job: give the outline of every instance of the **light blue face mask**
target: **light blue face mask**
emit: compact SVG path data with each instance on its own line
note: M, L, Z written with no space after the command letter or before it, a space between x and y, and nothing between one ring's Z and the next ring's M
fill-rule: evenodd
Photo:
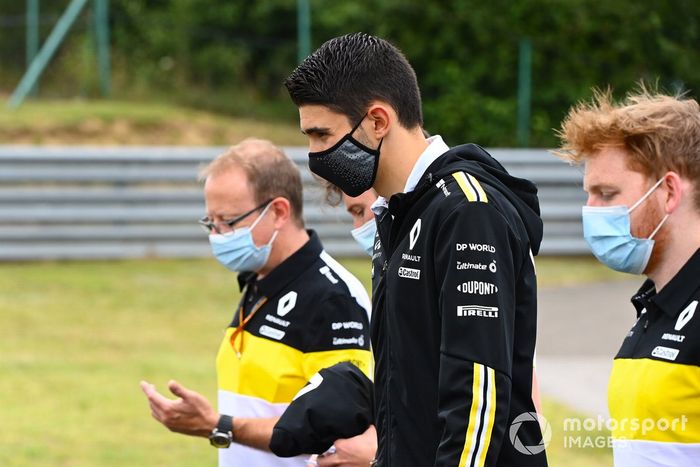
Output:
M646 268L652 252L654 244L653 238L668 218L668 214L664 217L648 238L644 239L633 237L631 233L630 213L640 205L662 183L663 177L653 186L629 209L625 206L596 207L586 206L582 208L583 231L585 239L595 257L604 264L614 270L634 274L642 274Z
M376 232L376 224L374 219L371 219L359 227L351 230L351 234L357 243L366 251L368 255L372 256Z
M241 227L224 234L212 234L208 236L213 254L220 263L230 270L235 272L250 271L258 271L267 263L271 251L271 247L279 231L275 231L268 243L259 247L255 245L252 236L252 231L258 223L265 215L269 208L270 204L268 204L255 222L249 227Z

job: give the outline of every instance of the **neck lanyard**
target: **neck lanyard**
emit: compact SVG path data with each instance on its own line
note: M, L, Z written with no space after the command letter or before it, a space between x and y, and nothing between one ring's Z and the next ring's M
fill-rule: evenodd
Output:
M230 337L230 342L238 358L240 359L243 349L243 331L245 326L253 317L256 313L267 301L267 297L261 297L255 304L248 316L244 320L243 312L244 308L242 304L239 309L239 325L233 332ZM236 349L236 339L239 333L241 337L240 342L240 346Z

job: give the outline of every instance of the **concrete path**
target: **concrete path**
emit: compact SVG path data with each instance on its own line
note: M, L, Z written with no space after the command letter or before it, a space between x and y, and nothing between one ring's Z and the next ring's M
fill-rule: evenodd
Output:
M642 277L634 278L628 280L606 282L567 287L543 287L539 289L538 333L537 350L537 374L542 394L556 399L588 415L607 417L607 383L613 359L624 337L636 320L635 312L629 300L643 281Z

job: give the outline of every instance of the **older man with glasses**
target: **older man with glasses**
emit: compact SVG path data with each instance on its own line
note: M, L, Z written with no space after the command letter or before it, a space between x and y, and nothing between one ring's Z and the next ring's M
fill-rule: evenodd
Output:
M289 403L310 378L321 369L343 361L350 361L368 375L370 370L369 331L370 301L364 288L356 278L325 252L316 233L304 228L302 204L302 186L298 170L282 151L266 140L247 139L219 156L202 170L207 213L199 222L208 233L213 254L222 265L236 273L243 295L232 316L217 356L218 394L218 411L201 395L172 380L167 386L178 399L172 400L159 393L151 383L141 382L142 388L148 397L153 417L172 431L207 438L219 451L219 466L303 466L305 457L277 458L268 450L272 428Z

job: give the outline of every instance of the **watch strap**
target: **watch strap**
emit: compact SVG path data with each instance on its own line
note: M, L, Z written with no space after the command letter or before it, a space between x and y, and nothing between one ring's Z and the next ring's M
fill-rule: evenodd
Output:
M209 436L209 440L211 445L217 448L228 448L231 444L233 440L233 417L226 415L221 415L216 425Z
M219 418L216 428L217 431L225 433L230 433L233 440L233 416L221 414Z

